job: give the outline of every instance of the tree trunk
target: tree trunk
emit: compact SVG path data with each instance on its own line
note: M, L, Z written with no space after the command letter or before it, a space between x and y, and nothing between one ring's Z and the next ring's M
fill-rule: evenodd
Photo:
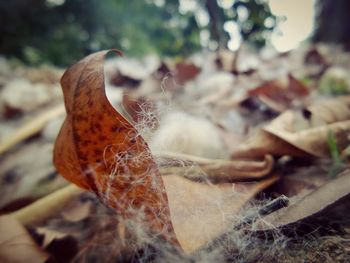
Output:
M315 31L313 37L313 41L318 42L338 43L344 45L348 50L350 47L350 0L318 0L316 4L316 8Z
M227 43L229 39L228 34L228 33L224 31L225 16L223 11L218 5L216 0L206 0L205 6L208 12L210 19L210 31L211 39L215 40L218 44L219 49L220 48L226 48Z

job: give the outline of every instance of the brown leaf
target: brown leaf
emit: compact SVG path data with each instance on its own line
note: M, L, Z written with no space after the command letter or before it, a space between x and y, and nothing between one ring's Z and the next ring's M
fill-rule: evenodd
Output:
M38 227L32 230L35 231L35 235L38 235L42 237L42 242L40 242L42 247L45 248L54 240L57 239L61 239L67 236L67 234L65 233L50 229L46 227Z
M185 177L192 180L209 180L212 182L219 183L238 182L261 179L269 174L272 170L274 164L274 160L272 156L266 155L263 160L233 160L213 159L209 159L201 157L184 154L174 153L162 153L160 156L161 159L165 159L166 167L160 167L161 173L164 174L184 174ZM174 161L174 166L168 167L172 160Z
M31 230L31 235L35 238L37 242L46 252L50 254L50 258L49 261L57 262L59 263L70 262L77 254L79 249L78 245L78 241L76 238L69 234L44 227L39 227Z
M277 156L285 155L298 156L329 157L330 153L328 141L329 133L332 132L337 140L337 145L340 152L349 144L349 139L347 136L350 132L350 97L346 96L335 99L326 101L313 105L308 108L301 111L287 111L275 119L254 137L241 145L232 155L235 157L253 157L262 156L266 154L271 154Z
M231 155L232 158L255 158L265 156L266 154L270 154L274 156L280 156L287 155L300 157L306 155L306 153L297 148L282 140L278 137L263 130L260 130L252 137L245 141L238 147L234 151Z
M199 248L226 231L232 226L232 222L236 219L237 214L248 201L253 198L256 194L277 181L278 177L275 176L258 182L245 184L241 183L237 184L233 184L229 183L216 185L205 183L194 182L177 175L172 175L168 176L162 176L168 196L169 203L174 229L181 246L186 253L190 253Z
M197 76L201 70L201 69L194 64L193 63L184 61L185 62L180 62L176 64L176 81L181 85L185 84L188 80L189 81Z
M350 97L344 97L316 104L303 111L303 116L298 115L298 113L289 111L283 114L265 128L266 131L278 137L310 155L318 157L325 157L329 156L329 149L328 140L329 132L332 131L337 139L337 144L340 150L345 148L349 142L347 136L350 132Z
M0 219L0 262L5 263L10 263L45 262L48 257L48 255L37 246L23 226L11 217L9 216L1 216Z
M292 177L294 176L284 176L282 180L280 180L277 184L272 187L271 192L273 192L276 196L276 194L288 196L288 197L297 195L301 192L316 188L314 187L316 186L306 180L302 180L298 179Z
M264 218L264 222L266 222L262 228L266 229L270 229L272 227L277 227L286 226L297 222L306 220L312 216L319 215L324 212L325 212L338 204L342 202L346 202L350 196L350 171L348 170L343 173L337 178L325 184L319 188L307 195L303 198L297 202L284 209Z
M54 154L54 162L58 170L65 178L83 188L96 193L102 201L115 209L125 218L131 218L141 220L147 229L155 232L166 239L176 244L177 243L171 223L169 209L163 183L156 165L146 143L135 128L121 115L112 107L105 95L104 76L104 59L108 51L102 51L88 56L71 67L66 71L61 80L67 114L65 121L56 142ZM120 54L118 50L113 51Z
M290 74L287 79L282 79L264 83L264 84L254 89L249 91L249 96L256 96L260 98L264 103L272 109L280 112L288 108L295 99L301 99L307 96L309 93L308 89L301 82L296 79Z

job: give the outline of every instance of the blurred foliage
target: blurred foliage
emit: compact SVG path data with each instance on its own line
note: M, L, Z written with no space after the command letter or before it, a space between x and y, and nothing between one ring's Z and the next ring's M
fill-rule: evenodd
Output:
M275 29L278 20L277 17L272 14L269 6L267 1L261 0L236 0L231 8L225 10L226 21L233 20L238 24L243 41L251 44L254 46L259 48L264 46L269 38L271 33Z
M276 19L271 13L266 2L262 0L248 0L232 1L232 5L223 7L220 0L194 1L210 16L209 25L199 25L196 10L179 13L179 0L145 0L139 1L115 0L12 0L10 1L0 1L0 33L1 37L0 46L0 53L17 57L32 65L47 63L65 66L92 52L113 47L118 48L130 56L138 56L150 53L157 53L163 56L186 56L201 49L203 45L200 40L200 31L210 29L211 40L223 43L220 47L227 45L228 35L223 29L224 23L228 21L233 21L239 25L241 34L243 39L255 45L260 46L264 45L269 32L274 29ZM244 9L247 15L244 20L240 14Z
M321 79L319 87L319 90L321 93L333 95L344 95L349 93L348 83L346 79L344 78L330 77L326 77Z

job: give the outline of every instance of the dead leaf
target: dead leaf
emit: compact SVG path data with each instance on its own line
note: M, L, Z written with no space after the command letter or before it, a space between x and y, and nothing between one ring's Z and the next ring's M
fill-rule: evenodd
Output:
M201 69L194 64L190 62L183 61L176 64L176 80L179 85L182 85L189 81L193 79L198 75L201 70Z
M293 178L296 176L283 176L283 178L271 188L271 192L273 192L275 196L276 194L280 195L284 195L288 197L296 196L297 195L304 192L304 191L308 191L316 188L315 184L312 183L307 181L308 180L303 180L299 178Z
M274 162L273 157L269 155L265 156L263 160L233 160L213 159L209 159L201 157L184 154L174 153L161 153L158 158L164 159L167 166L159 168L162 174L182 174L187 178L193 180L209 180L216 183L241 182L243 181L256 180L268 175L272 170ZM174 162L174 166L169 166L173 160Z
M235 157L253 157L262 156L266 154L271 154L275 156L287 155L294 156L325 157L329 157L330 153L328 140L330 131L336 138L339 152L349 145L349 139L347 136L350 132L350 96L345 96L315 104L301 111L287 111L275 119L255 136L251 138L236 149L232 156Z
M108 51L102 51L90 55L68 69L64 74L61 81L67 112L67 116L56 142L54 154L54 162L58 170L65 178L83 188L96 193L102 201L115 209L125 218L135 218L138 213L140 221L149 229L175 244L177 243L171 222L167 198L163 183L156 165L146 143L135 128L121 115L112 107L105 95L104 76L104 59ZM140 213L144 213L144 217L140 217ZM118 50L113 51L120 54Z
M309 66L305 70L311 78L320 78L324 73L330 65L330 61L327 60L327 56L325 56L317 46L312 46L306 53L304 59L304 63Z
M174 229L181 246L186 253L190 253L201 247L213 239L219 236L232 227L232 223L236 220L237 213L241 210L244 205L258 193L272 184L279 178L275 176L255 183L239 184L234 184L228 183L216 185L205 183L194 182L177 175L171 175L169 176L162 176L168 196L169 203Z
M42 236L42 242L41 246L44 248L48 246L52 241L56 239L60 239L66 237L67 235L68 234L64 233L54 230L44 227L39 227L34 229L35 233L36 234Z
M1 216L0 219L0 261L3 263L10 263L45 262L48 257L48 255L37 246L23 226L10 216Z
M261 157L267 154L267 153L277 157L280 156L286 155L299 157L307 155L305 152L297 148L282 140L278 137L263 130L260 130L252 137L242 143L235 149L231 155L231 158L254 158Z
M46 252L50 254L50 258L49 261L57 262L60 263L71 262L73 258L77 255L79 249L78 246L78 241L76 238L69 234L44 227L39 227L31 230L31 235L35 238L37 242Z
M264 223L261 227L265 230L277 227L284 227L299 222L304 221L309 218L327 211L342 202L346 202L347 198L350 197L350 172L348 169L337 178L325 184L304 197L300 200L286 208L279 211L264 218Z
M301 99L306 97L309 93L308 89L301 82L296 79L290 74L286 79L280 79L273 81L267 82L258 87L254 89L249 91L249 96L256 96L268 106L272 109L278 112L281 112L290 107L293 101L297 99Z

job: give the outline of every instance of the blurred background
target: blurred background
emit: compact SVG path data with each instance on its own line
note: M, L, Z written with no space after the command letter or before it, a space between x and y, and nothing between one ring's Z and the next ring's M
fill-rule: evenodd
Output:
M347 20L350 12L350 2L345 0L212 0L142 0L138 1L118 0L13 0L9 1L4 0L0 2L0 54L23 61L31 66L47 63L59 66L66 66L86 55L95 51L115 47L120 49L129 56L140 56L154 52L162 57L185 57L203 49L214 50L225 48L235 51L244 43L259 49L270 45L279 51L284 52L294 48L304 41L333 42L349 46L350 40L350 24Z

